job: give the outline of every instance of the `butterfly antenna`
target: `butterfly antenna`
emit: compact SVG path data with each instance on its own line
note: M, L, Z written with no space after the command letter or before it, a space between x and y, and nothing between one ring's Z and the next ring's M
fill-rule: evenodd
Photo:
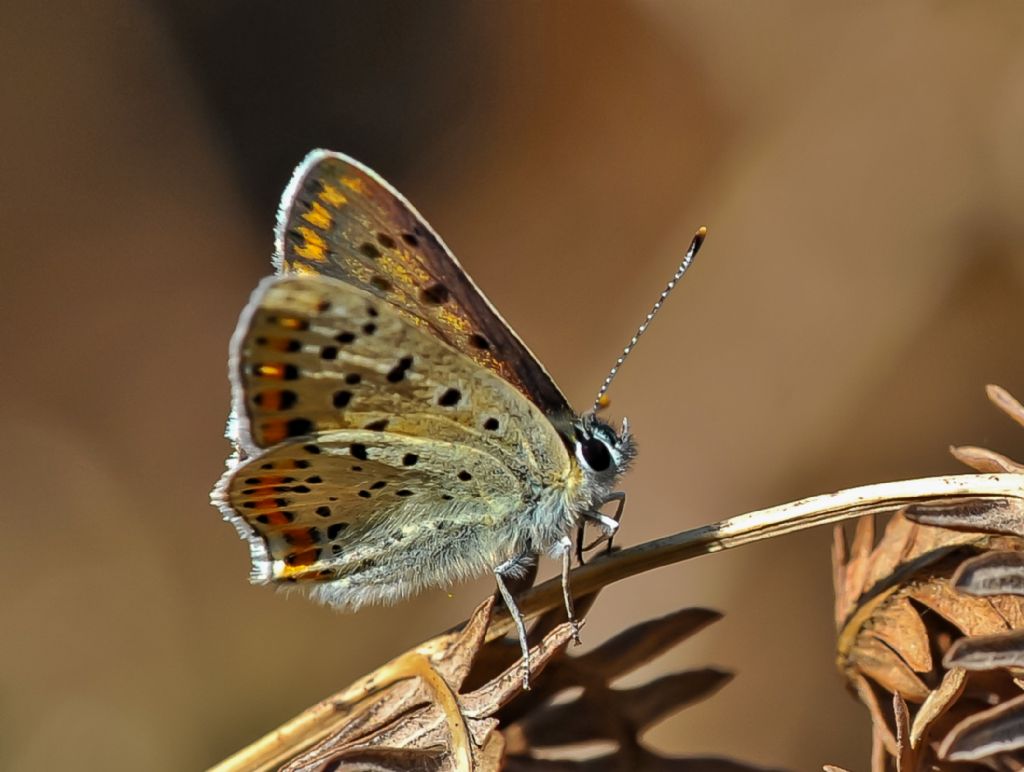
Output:
M669 295L691 265L706 236L707 228L702 226L698 230L693 238L684 258L671 279L636 332L628 343L605 379L596 397L593 408L593 413L608 404L606 393L622 365L637 343L639 339L647 329Z

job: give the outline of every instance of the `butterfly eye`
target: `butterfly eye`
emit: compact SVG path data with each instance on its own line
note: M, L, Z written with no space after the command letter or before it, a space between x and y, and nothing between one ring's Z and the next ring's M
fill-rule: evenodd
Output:
M599 472L606 471L611 465L612 460L610 452L606 444L599 439L589 438L581 442L579 447L584 461L591 470Z

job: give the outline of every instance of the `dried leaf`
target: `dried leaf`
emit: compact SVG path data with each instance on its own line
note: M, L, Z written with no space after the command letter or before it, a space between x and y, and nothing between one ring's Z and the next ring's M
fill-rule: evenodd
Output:
M980 497L971 499L966 498L915 504L908 506L904 511L908 518L922 524L974 532L999 533L1024 537L1024 508L1019 499L1011 499L999 497Z
M980 761L1007 754L1024 752L1024 695L987 710L979 712L964 721L946 737L939 750L940 758L951 761Z
M943 716L953 702L958 699L963 692L966 680L966 672L963 668L954 667L945 674L939 687L931 692L928 696L915 717L910 734L910 742L912 747L917 749L933 724Z
M988 449L969 446L950 446L950 452L955 458L976 471L983 473L999 473L1004 472L1019 473L1024 472L1024 467L1011 459Z
M642 747L641 737L648 728L687 705L706 698L730 680L732 675L711 668L667 675L636 687L625 689L613 688L610 684L720 618L719 613L705 609L686 609L633 626L580 657L562 656L553 661L535 687L500 712L506 745L505 770L560 770L582 772L601 770L652 772L675 770L753 770L750 766L725 758L668 758ZM578 745L598 742L613 743L613 751L586 759L552 758L574 752ZM566 701L566 692L577 692Z
M833 527L833 540L832 549L833 587L835 598L834 615L837 629L841 628L852 602L847 593L845 567L848 561L845 538L842 526L838 525ZM826 771L831 765L826 765Z
M893 698L893 710L896 729L897 754L896 761L897 772L912 772L915 768L915 757L910 740L910 717L907 705L899 693L894 693Z
M1024 427L1024 406L1013 397L1008 391L997 385L989 384L986 388L987 397L1000 409L1020 425Z
M890 692L899 694L916 703L922 703L926 698L929 691L928 687L900 656L898 651L879 641L869 631L858 638L856 646L851 655L855 662L857 670Z
M637 668L674 647L707 626L721 619L721 612L703 608L687 608L660 618L641 623L613 637L589 653L576 658L577 665L584 670L588 670L596 676L610 681Z
M253 770L280 769L292 772L334 769L461 771L489 772L501 768L506 740L498 730L497 712L522 691L521 673L517 661L475 690L462 688L484 643L494 603L492 597L478 607L462 629L441 635L398 657L340 693L324 701L217 767L221 770ZM562 651L573 633L570 624L561 624L550 629L531 650L531 668L534 675L541 674L548 662Z
M586 690L575 700L537 712L519 724L523 734L532 747L547 747L610 740L614 742L631 741L641 735L644 730L688 704L704 699L725 685L733 677L730 673L708 668L665 676L642 686L627 690L611 689Z
M959 566L952 579L953 585L958 591L975 596L995 596L1007 594L1024 596L1024 552L989 552L967 560Z
M912 605L909 597L895 597L891 602L879 608L873 617L873 635L895 651L899 652L901 658L911 670L918 672L929 672L933 667L927 630L923 621Z
M969 671L1002 668L1024 668L1024 629L1002 634L990 635L980 635L963 638L957 641L943 658L943 665L948 668L959 667Z
M1006 630L1008 626L1005 619L987 599L957 593L947 578L936 577L912 587L909 594L916 601L928 607L952 624L964 635L985 635Z

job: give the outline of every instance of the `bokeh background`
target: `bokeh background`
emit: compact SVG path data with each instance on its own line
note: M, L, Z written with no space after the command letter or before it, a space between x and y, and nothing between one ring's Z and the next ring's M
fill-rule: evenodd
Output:
M248 551L206 501L230 448L221 435L228 406L226 343L251 289L268 272L276 202L294 164L313 146L343 150L374 167L416 203L578 406L585 406L700 224L711 230L701 258L615 383L612 414L629 416L642 446L620 543L632 544L755 508L861 483L956 471L947 444L972 442L1024 457L1024 436L984 402L987 381L1024 395L1024 365L1016 342L1024 326L1024 13L1021 3L613 2L96 1L4 5L0 27L0 211L4 359L0 381L5 575L0 632L0 768L182 770L211 764L389 658L458 621L491 589L489 580L422 596L401 606L343 615L247 583ZM691 604L720 608L727 617L643 674L713 664L739 672L727 689L650 732L649 743L674 753L719 753L805 771L829 762L864 770L869 748L867 715L845 690L834 668L828 531L816 531L652 572L607 590L589 618L584 640L590 645L634 622Z

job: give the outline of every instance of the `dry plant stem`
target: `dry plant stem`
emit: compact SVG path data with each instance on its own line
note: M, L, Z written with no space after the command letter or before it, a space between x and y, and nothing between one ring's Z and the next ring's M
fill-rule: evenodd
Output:
M815 527L872 514L894 511L912 503L961 496L1011 498L1024 499L1024 475L1007 473L953 475L867 485L813 497L746 514L618 551L607 558L578 568L571 573L571 583L574 596L586 595L617 581L657 568L700 556ZM520 596L517 603L524 616L529 620L561 603L560 580L556 578L539 585ZM512 623L505 609L496 609L487 634L488 642L512 631Z
M584 596L622 579L684 560L831 523L899 509L911 503L961 496L1015 498L1024 500L1024 474L1007 473L954 475L869 485L814 497L748 513L623 550L572 571L571 580L574 597ZM308 747L331 732L334 726L350 708L395 680L411 676L406 659L414 653L407 653L337 694L323 700L212 769L222 771L270 769L283 751ZM563 604L560 578L552 579L521 595L518 604L525 617L532 618ZM512 632L513 624L506 611L496 609L485 640L493 640ZM420 656L429 653L432 641L416 649Z

